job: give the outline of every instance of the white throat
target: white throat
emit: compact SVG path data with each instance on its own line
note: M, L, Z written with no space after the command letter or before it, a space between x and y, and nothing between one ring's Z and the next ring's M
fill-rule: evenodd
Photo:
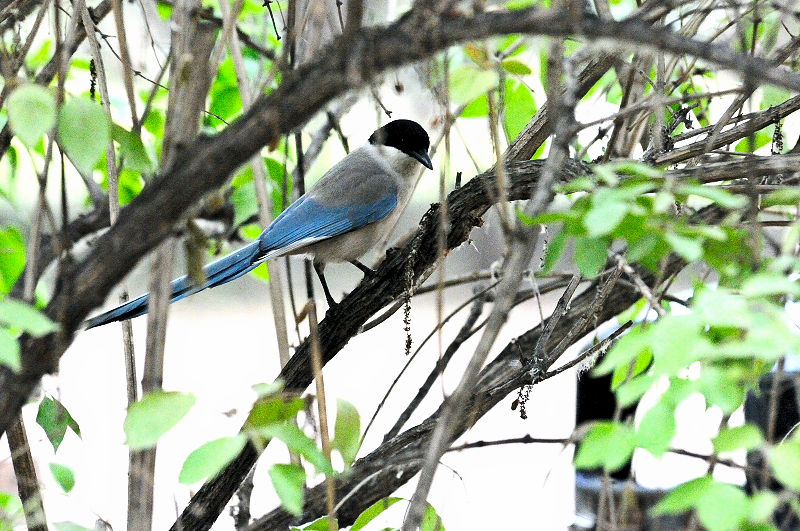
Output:
M366 148L379 160L386 164L394 172L406 179L415 181L424 167L416 160L398 149L388 146L367 144Z

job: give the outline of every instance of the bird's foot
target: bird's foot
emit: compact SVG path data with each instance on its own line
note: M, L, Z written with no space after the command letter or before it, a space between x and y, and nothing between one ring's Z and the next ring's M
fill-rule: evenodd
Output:
M364 274L366 278L372 278L377 274L376 271L370 268L357 260L350 261L350 263L360 269Z

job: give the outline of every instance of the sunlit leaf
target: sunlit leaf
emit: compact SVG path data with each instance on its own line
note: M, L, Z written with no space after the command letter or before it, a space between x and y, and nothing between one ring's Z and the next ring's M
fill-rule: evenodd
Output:
M55 463L50 463L49 465L52 475L61 488L67 493L73 489L75 482L74 472L67 466Z
M332 447L340 452L344 462L348 466L354 461L360 446L360 417L356 408L350 403L341 399L337 399L337 409L334 433L334 437L331 442Z
M56 123L56 104L55 99L51 92L42 86L31 84L26 84L15 89L7 99L8 123L15 135L29 147L33 147Z
M195 397L187 393L156 391L147 394L139 401L130 406L123 426L126 436L126 444L135 449L147 448L155 445L158 439L168 431L184 417L195 403Z
M361 513L351 527L350 531L359 531L375 518L381 514L387 509L399 501L403 500L403 498L395 497L387 497L376 502Z
M303 512L305 482L306 476L304 469L300 466L289 464L275 464L269 470L269 474L276 492L281 501L281 505L289 512L298 516Z
M58 117L58 133L61 146L71 159L79 170L85 173L91 172L94 165L107 148L110 135L110 124L103 109L97 104L85 99L73 98L64 104Z
M247 441L246 435L241 434L231 437L224 437L209 442L193 451L184 462L179 477L179 482L183 484L191 484L213 477L237 456L243 449Z

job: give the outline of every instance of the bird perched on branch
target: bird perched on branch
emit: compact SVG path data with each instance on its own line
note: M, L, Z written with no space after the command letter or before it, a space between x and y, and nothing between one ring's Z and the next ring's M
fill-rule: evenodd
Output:
M226 283L247 273L264 261L289 254L307 254L313 256L313 263L330 306L336 306L322 271L328 262L350 262L368 275L374 272L358 260L377 243L385 238L396 222L415 187L420 164L432 170L432 165L428 152L430 142L427 132L416 122L402 119L392 121L375 131L365 145L350 153L334 166L305 194L293 203L264 230L256 240L240 249L204 267L206 282L197 285L187 276L173 280L171 303L203 290ZM116 321L125 320L147 313L149 294L145 295L86 321L86 329Z

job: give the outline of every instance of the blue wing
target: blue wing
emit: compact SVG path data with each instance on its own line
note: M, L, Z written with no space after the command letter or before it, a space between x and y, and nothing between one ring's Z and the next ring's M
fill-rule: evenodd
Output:
M384 196L368 203L330 206L321 203L314 197L304 197L295 202L274 221L260 236L261 248L264 253L276 250L289 251L319 240L329 238L343 234L383 219L396 207L398 199L396 187Z
M374 187L362 197L368 201L348 204L343 202L344 197L335 198L331 205L326 205L313 194L301 197L291 205L263 231L258 240L204 267L207 282L197 286L186 275L172 282L172 294L170 302L174 302L205 289L229 282L249 272L266 259L276 257L314 242L346 233L382 219L396 207L398 198L396 185ZM86 321L86 329L117 321L130 319L147 313L149 295L145 294L125 304Z

